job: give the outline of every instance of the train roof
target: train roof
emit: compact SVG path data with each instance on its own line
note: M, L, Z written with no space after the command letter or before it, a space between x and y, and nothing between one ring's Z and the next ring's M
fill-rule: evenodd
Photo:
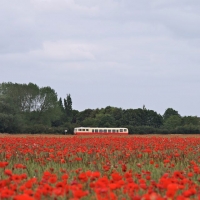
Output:
M102 129L111 129L115 128L116 130L116 128L121 129L128 129L125 127L74 127L76 128L80 128L78 129L86 128L84 129L88 128L99 129L101 128Z

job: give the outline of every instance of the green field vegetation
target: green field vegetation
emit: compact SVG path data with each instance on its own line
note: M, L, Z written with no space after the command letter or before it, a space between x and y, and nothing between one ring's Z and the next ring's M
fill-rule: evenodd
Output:
M116 137L112 136L96 137L82 137L72 136L58 137L31 136L23 137L8 135L0 138L0 199L30 200L39 199L69 199L73 200L84 199L112 200L133 199L160 199L158 200L173 199L199 199L200 181L200 155L199 151L200 137L157 137L153 136L145 137L128 136Z

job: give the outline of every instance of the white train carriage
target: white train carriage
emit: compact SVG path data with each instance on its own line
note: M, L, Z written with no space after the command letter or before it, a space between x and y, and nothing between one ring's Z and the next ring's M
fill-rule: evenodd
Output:
M77 135L96 135L94 134L103 135L108 135L112 134L117 135L128 135L128 129L126 128L121 128L123 127L117 128L110 128L102 127L104 128L100 127L78 127L74 129L74 134Z

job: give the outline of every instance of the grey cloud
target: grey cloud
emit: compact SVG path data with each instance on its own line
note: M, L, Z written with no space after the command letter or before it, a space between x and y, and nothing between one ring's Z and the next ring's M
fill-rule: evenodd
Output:
M200 73L199 67L200 59L200 27L200 16L199 12L200 4L198 0L176 0L150 1L144 0L138 1L128 0L124 1L120 0L56 0L26 0L11 1L1 0L0 5L0 24L1 28L0 35L0 66L1 72L0 81L25 82L33 82L42 86L48 85L55 89L60 97L65 97L66 93L71 93L75 109L82 110L89 107L93 108L111 105L126 108L137 108L145 104L147 108L163 113L166 108L171 107L178 110L184 115L199 115L198 100L200 96L195 88L200 87L199 77Z

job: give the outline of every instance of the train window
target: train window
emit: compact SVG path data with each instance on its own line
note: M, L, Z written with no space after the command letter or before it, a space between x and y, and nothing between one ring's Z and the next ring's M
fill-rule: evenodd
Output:
M98 131L101 133L104 131L101 129Z
M108 130L108 133L111 133L111 130Z
M113 129L112 132L115 132L115 129Z
M98 129L94 129L96 130L94 131L98 133Z
M104 133L107 133L107 131L108 130L104 129Z
M116 132L119 132L119 130L116 130Z
M78 129L78 131L81 131L81 129Z
M89 131L89 129L86 129L86 131Z
M85 129L82 129L82 131L85 131Z
M124 129L124 133L125 132L128 130Z
M94 132L94 129L92 129L92 132Z
M123 132L123 129L120 129L120 132Z

